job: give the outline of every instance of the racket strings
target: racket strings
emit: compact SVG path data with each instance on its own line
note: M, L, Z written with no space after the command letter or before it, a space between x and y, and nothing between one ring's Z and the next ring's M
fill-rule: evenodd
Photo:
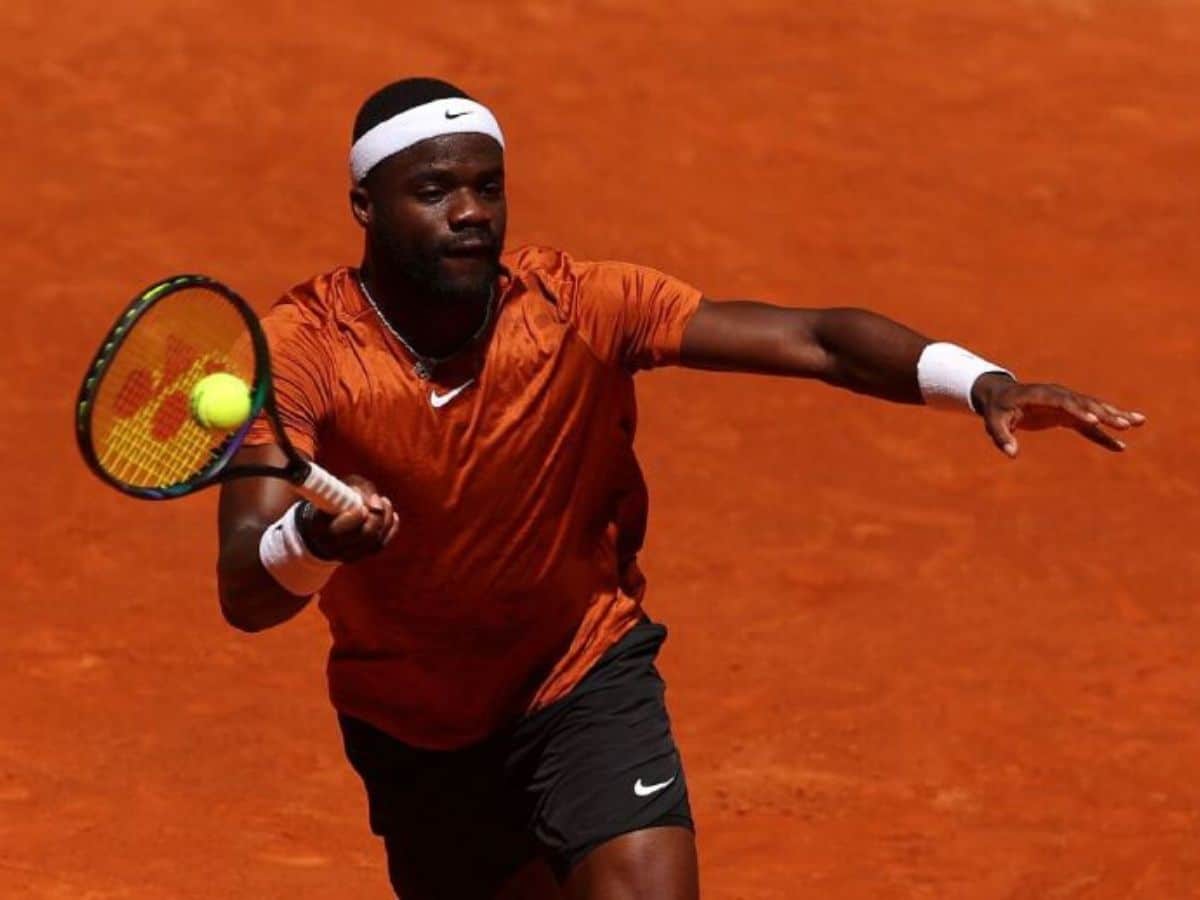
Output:
M103 467L126 483L148 486L166 486L181 480L179 473L184 473L184 478L200 468L214 449L211 434L187 420L171 440L145 440L146 422L117 423L110 432L109 439L101 453L100 462ZM177 400L163 401L175 405ZM149 425L152 434L155 426ZM183 414L187 416L186 405Z
M215 372L228 372L251 384L254 376L253 354L245 321L227 300L202 288L186 288L161 299L142 316L116 348L95 398L91 426L98 464L113 477L134 487L165 488L188 482L219 456L236 429L212 430L201 427L190 415L190 394L198 380Z

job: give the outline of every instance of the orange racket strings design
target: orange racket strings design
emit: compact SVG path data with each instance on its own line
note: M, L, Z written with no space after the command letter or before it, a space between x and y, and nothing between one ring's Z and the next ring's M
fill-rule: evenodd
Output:
M162 488L187 482L202 471L237 429L223 431L204 429L190 416L190 391L200 379L215 372L227 372L253 384L254 366L246 324L233 305L203 289L184 289L158 302L142 316L117 350L97 394L92 415L92 432L98 464L111 476L130 486Z

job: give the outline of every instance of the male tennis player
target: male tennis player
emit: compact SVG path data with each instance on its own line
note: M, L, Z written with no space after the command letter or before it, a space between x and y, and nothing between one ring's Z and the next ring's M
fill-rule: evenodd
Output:
M636 418L632 374L668 364L805 377L898 402L949 406L976 413L1000 450L1016 455L1016 428L1069 427L1111 451L1124 446L1103 429L1138 426L1144 417L1059 386L1020 383L1000 366L861 309L787 309L756 302L717 302L662 272L624 263L579 261L553 248L526 248L502 255L506 218L503 135L493 113L448 83L415 78L390 85L366 100L356 118L350 155L352 212L366 234L361 266L335 269L289 291L265 318L282 421L296 447L336 473L354 473L368 508L330 518L295 497L279 479L243 480L224 485L221 502L220 598L229 623L251 632L291 619L318 592L334 639L327 672L349 759L366 784L371 828L384 840L392 885L406 900L491 898L526 861L543 859L558 878L549 887L571 898L695 898L699 891L685 772L672 737L655 658L667 632L642 612L645 583L636 561L645 528L647 493L632 447ZM266 423L257 423L238 462L283 462Z

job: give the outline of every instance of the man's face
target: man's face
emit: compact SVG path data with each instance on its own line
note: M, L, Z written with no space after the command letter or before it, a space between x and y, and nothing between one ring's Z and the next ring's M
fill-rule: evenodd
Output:
M393 272L402 273L415 290L450 300L470 300L488 296L499 273L507 216L502 148L494 139L482 134L453 134L425 140L380 162L351 194L355 215L366 230L373 258Z

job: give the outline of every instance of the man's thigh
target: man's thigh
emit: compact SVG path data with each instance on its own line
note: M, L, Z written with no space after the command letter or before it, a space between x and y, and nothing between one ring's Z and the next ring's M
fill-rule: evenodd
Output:
M513 870L512 863L479 857L463 848L440 843L433 854L421 851L408 834L384 836L387 858L389 879L396 894L403 900L563 900L563 894L557 880L543 860L535 859Z
M396 892L406 900L491 900L536 854L537 847L526 827L528 815L520 809L522 798L506 783L501 762L503 754L486 745L448 752L426 751L410 747L365 723L343 716L341 722L348 758L365 783L372 831L384 839L389 877Z
M645 829L622 835L596 847L572 870L564 885L565 900L642 900L647 897L656 900L699 900L698 868L694 834L690 829L682 827L663 827Z
M516 730L508 763L514 781L525 793L532 811L531 828L541 851L563 884L579 866L606 847L604 857L614 857L616 848L658 845L683 859L694 845L691 835L693 826L682 760L673 738L665 703L665 686L653 663L667 632L662 626L645 620L608 652L565 699L526 719Z
M537 859L522 868L506 882L493 900L565 900L561 886L547 863L541 859Z

